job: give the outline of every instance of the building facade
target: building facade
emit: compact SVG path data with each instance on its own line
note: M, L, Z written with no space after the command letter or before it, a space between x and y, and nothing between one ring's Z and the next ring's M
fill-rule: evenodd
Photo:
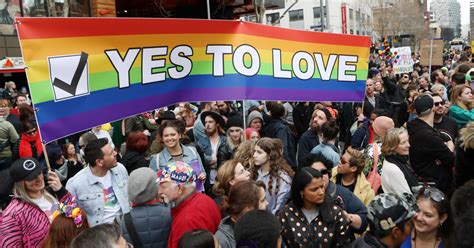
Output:
M372 0L325 0L321 1L313 0L304 0L296 1L287 1L284 9L266 10L267 24L270 25L279 26L287 28L306 30L321 31L335 33L343 33L370 36L372 36L372 12L371 8ZM322 1L322 10L321 8Z
M442 29L442 38L445 40L450 40L461 37L461 10L460 3L456 0L432 0L430 4L430 9L435 15L437 21Z

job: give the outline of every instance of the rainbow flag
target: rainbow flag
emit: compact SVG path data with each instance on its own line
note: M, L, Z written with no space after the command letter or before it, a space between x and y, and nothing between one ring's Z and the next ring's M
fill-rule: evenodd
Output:
M80 18L17 18L17 27L31 93L43 142L49 142L94 126L182 101L240 100L244 99L300 101L363 101L370 43L369 37L294 30L236 21L176 19Z

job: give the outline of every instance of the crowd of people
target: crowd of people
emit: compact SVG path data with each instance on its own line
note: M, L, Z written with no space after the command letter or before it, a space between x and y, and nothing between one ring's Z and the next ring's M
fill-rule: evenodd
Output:
M474 111L470 72L471 51L467 47L464 54L450 67L434 68L431 73L416 63L413 72L395 75L391 62L371 55L364 103L249 101L224 101L177 104L95 127L88 131L59 140L43 148L28 95L17 92L10 83L0 102L0 207L0 247L261 247L461 247L474 247L472 224L474 220L473 194L474 186Z

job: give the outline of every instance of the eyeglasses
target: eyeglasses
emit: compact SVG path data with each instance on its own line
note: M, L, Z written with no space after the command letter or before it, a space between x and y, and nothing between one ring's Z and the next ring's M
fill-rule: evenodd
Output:
M442 106L444 106L445 102L446 101L443 101L439 102L435 102L434 105L435 106L437 107L441 105Z
M435 202L440 203L444 201L446 199L444 193L442 192L438 189L430 187L419 186L417 187L413 187L412 190L415 196L417 197L421 195L431 197L429 198Z
M35 129L30 131L25 132L26 134L31 135L35 133L36 133L37 130Z

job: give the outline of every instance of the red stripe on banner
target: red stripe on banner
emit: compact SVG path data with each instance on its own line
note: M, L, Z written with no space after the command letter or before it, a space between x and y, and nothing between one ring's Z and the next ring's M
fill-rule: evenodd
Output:
M16 18L18 25L22 25L19 29L19 39L36 39L59 38L90 36L136 35L159 34L244 34L291 41L308 42L335 45L339 45L369 47L370 43L369 37L365 36L346 35L327 33L317 33L310 31L294 30L251 23L235 21L221 20L169 19L131 18L20 18Z

